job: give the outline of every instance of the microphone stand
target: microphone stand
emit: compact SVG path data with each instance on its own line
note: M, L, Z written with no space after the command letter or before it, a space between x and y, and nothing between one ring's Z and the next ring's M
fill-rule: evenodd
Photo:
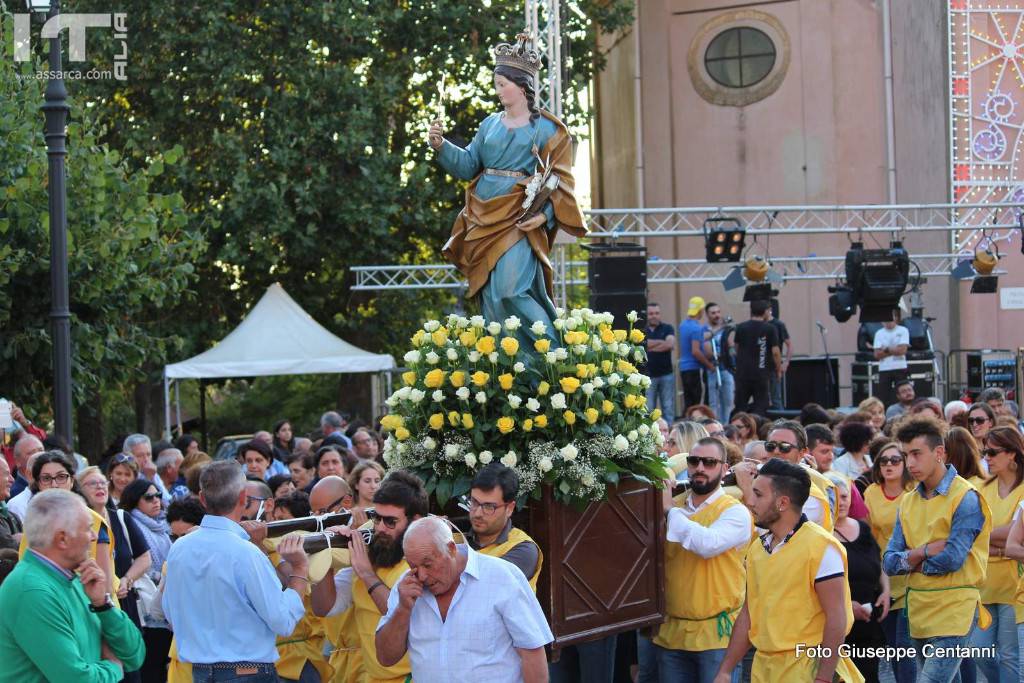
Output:
M830 355L827 344L826 329L819 321L817 324L823 345L828 375L827 394L830 400L835 396L833 393L834 388L836 385L836 380L831 363ZM838 400L835 402L838 404Z

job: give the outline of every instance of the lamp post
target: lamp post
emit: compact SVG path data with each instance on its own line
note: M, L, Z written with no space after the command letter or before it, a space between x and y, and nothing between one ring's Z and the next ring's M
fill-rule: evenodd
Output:
M41 108L45 115L46 125L44 136L47 142L49 193L49 224L51 244L51 307L50 311L54 375L54 420L56 433L73 444L71 353L67 242L65 163L66 149L66 124L70 107L66 103L67 93L62 75L61 39L59 35L49 40L49 71L55 75L48 80L45 92L45 103ZM59 16L59 0L26 0L27 7L36 17L50 19Z

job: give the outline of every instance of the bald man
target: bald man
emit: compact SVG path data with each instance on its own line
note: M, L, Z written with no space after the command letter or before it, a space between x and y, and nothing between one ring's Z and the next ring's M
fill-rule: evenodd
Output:
M311 490L309 503L314 515L323 515L350 508L353 504L353 498L350 487L344 479L338 476L333 475L321 478Z
M23 434L14 445L13 452L15 482L10 491L10 497L14 497L32 485L31 468L28 464L29 458L33 455L45 451L41 440L30 434Z

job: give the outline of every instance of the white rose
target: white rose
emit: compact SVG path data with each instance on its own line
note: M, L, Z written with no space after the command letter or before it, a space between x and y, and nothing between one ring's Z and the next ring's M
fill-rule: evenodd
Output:
M400 400L404 400L408 399L411 391L411 388L407 386L401 388L395 392L395 396Z
M636 362L643 362L644 358L644 354L642 349L638 348L633 352L633 357Z
M399 455L403 455L408 452L410 448L409 444L404 442L399 442L396 447L396 451Z
M591 396L595 389L595 385L590 382L582 384L581 388L583 392L586 396Z
M604 386L605 382L601 377L595 377L592 381L593 385L596 389L600 389Z
M555 394L551 398L551 404L553 408L560 410L564 410L567 404L565 395L560 392Z
M638 314L635 310L631 310L627 315L626 317L629 322L636 322L638 319Z
M631 373L627 379L627 383L633 386L638 387L642 382L642 375L638 373Z
M486 404L487 400L487 396L484 391L480 391L476 393L475 398L476 401L481 404Z
M578 455L578 449L571 443L560 449L560 453L564 460L571 461L575 460Z
M456 321L455 326L459 329L465 329L471 324L468 318L459 316Z
M488 361L492 363L497 363L499 358L499 356L497 352L493 352L489 354L488 355Z
M631 430L627 435L628 440L631 442L636 442L639 437L637 430Z
M464 457L465 464L472 469L477 464L477 460L476 456L472 453L467 453Z
M556 356L557 360L562 361L568 359L568 353L564 347L560 347L554 351Z
M410 393L409 398L413 403L419 403L426 397L426 392L418 389L413 389Z
M429 437L424 438L421 443L422 447L428 450L433 451L436 447L436 442L433 438Z
M591 349L596 352L600 352L603 348L603 344L597 336L593 336L591 343Z
M532 397L527 400L526 406L531 412L536 412L540 409L541 403L536 399Z
M586 345L581 344L573 346L573 351L576 355L581 356L586 355L588 348Z
M504 324L505 329L509 331L515 331L521 326L521 322L519 318L515 316L510 316L509 318L505 319Z
M625 357L625 356L629 355L630 349L629 345L624 342L620 344L619 342L617 351L618 355Z
M393 408L397 406L399 402L398 396L392 395L385 400L386 405Z
M608 378L608 385L614 387L621 383L622 379L618 373L612 373Z
M493 458L492 453L486 450L479 453L478 459L479 463L485 465L491 462Z
M406 363L410 365L414 365L419 362L421 358L421 353L417 350L411 350L406 353L403 358Z
M587 487L591 487L595 485L596 481L594 475L588 472L581 477L581 482Z
M444 393L442 389L438 389L433 392L431 396L433 401L438 403L443 402L444 398Z
M643 376L642 377L641 385L644 389L645 388L649 387L651 383L651 378L645 375Z
M448 444L445 446L444 453L446 458L453 458L458 456L460 448L457 444Z
M457 398L464 401L469 399L470 393L469 388L464 386L459 388L456 392Z
M659 428L655 433L655 441L656 445L661 446L665 443L665 439Z
M470 320L472 326L478 328L483 328L485 325L485 319L480 315L473 315Z
M513 394L508 396L508 401L510 405L513 409L518 409L522 402L522 397Z
M468 359L471 363L475 363L479 361L480 357L480 353L474 350L468 354Z
M581 321L574 317L571 317L565 320L565 328L569 330L575 330L579 325Z
M458 352L453 348L449 348L446 352L446 356L448 360L453 362L458 360Z
M553 468L553 464L550 458L545 456L540 459L538 463L538 468L543 474L549 471Z
M524 372L526 368L525 367L524 363L520 362L516 362L513 367L513 371L518 374Z
M530 329L535 335L540 336L544 335L546 332L546 325L542 321L538 320L531 325Z
M566 311L564 308L560 307L556 307L555 311L558 318L561 318L565 316Z
M430 320L425 323L423 327L426 332L431 333L439 329L440 325L439 321L435 320Z
M514 451L508 451L505 456L501 458L500 462L507 467L511 468L515 466L517 462L517 456Z
M613 446L616 451L623 452L627 450L629 446L629 441L622 435L620 434L615 437Z
M426 354L425 358L428 363L432 365L436 365L440 360L440 356L433 351L431 351Z
M641 424L638 429L639 433L643 436L647 436L650 432L650 427L646 424Z
M555 364L558 360L556 352L550 351L545 353L545 359L548 364Z
M564 328L565 324L564 320L560 318L559 318L553 321L554 328L558 330L562 330Z
M491 321L487 326L487 330L490 335L498 335L501 331L501 324L495 321Z

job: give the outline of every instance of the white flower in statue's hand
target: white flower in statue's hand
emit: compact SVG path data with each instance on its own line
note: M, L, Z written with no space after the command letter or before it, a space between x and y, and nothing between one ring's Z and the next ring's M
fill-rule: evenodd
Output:
M487 400L487 394L483 391L478 391L475 396L475 400L480 404L486 404Z
M614 438L613 446L616 451L623 452L627 450L629 446L628 440L623 435L619 434Z
M429 320L424 324L423 328L426 332L431 333L440 328L440 322L436 320Z
M565 409L567 405L565 395L560 392L555 394L551 398L551 404L554 409L563 410Z
M487 325L487 330L490 335L496 335L500 334L501 330L501 324L497 322L493 321Z
M540 402L536 399L531 397L527 401L526 405L528 409L533 412L537 412L541 406Z
M535 335L540 336L544 335L546 332L546 326L543 321L537 320L531 325L530 329Z
M524 372L526 368L525 369L525 364L521 362L516 362L513 367L513 371L518 374Z
M421 355L419 351L415 350L411 350L406 353L403 358L406 363L410 365L414 365L420 361Z
M446 352L446 356L448 360L453 362L458 360L458 352L453 348L449 348Z
M521 322L519 318L515 316L510 316L509 318L505 319L504 324L505 329L509 331L516 331L521 326Z
M487 450L481 451L478 457L479 463L485 465L491 462L493 458L493 456L491 452Z
M470 393L469 388L464 386L459 388L456 392L457 398L464 401L469 399Z
M508 401L510 405L514 409L518 409L522 402L522 398L519 396L511 393L508 397Z
M426 354L425 358L427 362L432 365L436 365L440 360L440 356L433 351L431 351Z
M572 461L576 459L578 455L578 449L571 443L560 449L560 453L563 459L567 461Z

